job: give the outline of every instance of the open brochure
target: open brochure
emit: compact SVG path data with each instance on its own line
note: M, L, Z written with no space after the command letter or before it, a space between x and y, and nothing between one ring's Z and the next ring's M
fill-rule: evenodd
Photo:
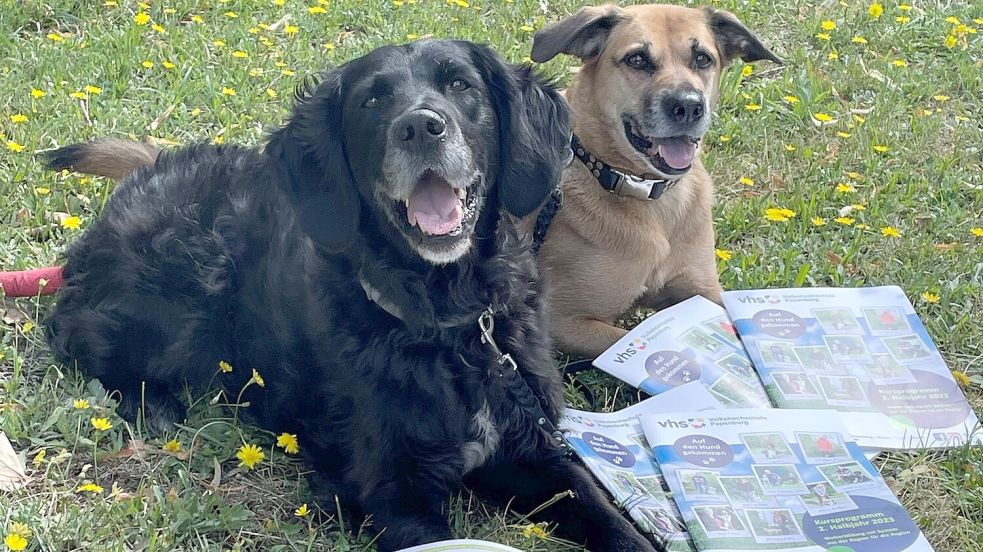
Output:
M934 550L852 438L836 412L828 410L747 409L673 413L642 417L644 431L698 551L736 551L777 550L796 552L822 552L836 550L859 552L928 552Z
M725 407L769 407L771 403L724 309L703 297L696 296L648 317L624 337L594 360L593 364L598 368L652 395L657 395L691 381L700 381Z
M734 291L724 292L724 303L774 405L780 408L826 408L851 413L842 417L844 422L862 448L917 449L950 447L964 444L979 422L902 289L895 286L862 288L816 288Z
M430 543L401 550L397 552L521 552L517 549L501 544L485 541L466 539L459 539Z
M661 474L651 455L639 418L643 416L682 409L700 410L721 408L720 403L700 384L695 382L613 413L596 413L566 409L561 417L560 426L571 446L588 468L613 496L616 503L625 509L642 532L665 544L672 552L689 552L693 550L675 505L669 497Z

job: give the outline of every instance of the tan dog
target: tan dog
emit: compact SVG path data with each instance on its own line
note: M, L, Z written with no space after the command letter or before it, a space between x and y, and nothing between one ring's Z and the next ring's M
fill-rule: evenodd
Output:
M577 158L562 176L563 204L549 229L540 252L540 262L553 287L552 330L558 346L569 353L597 356L627 332L613 325L616 318L635 306L661 308L698 294L720 303L721 288L715 267L711 179L697 155L698 143L709 128L722 70L734 59L779 61L733 14L709 8L697 9L666 5L640 5L623 8L612 6L589 7L536 33L531 59L543 63L564 52L583 59L583 66L565 93L573 112L573 130L582 147L574 148Z

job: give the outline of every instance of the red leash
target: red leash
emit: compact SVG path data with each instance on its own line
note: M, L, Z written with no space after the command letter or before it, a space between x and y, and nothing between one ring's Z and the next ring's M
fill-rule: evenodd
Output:
M63 285L62 267L57 266L22 271L0 272L0 286L7 297L28 297L40 295L52 295ZM40 280L46 280L46 284L42 288Z

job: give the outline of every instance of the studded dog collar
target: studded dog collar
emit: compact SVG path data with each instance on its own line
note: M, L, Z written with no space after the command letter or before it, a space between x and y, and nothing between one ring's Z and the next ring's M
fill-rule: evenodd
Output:
M675 181L667 179L646 179L620 171L599 160L582 145L576 135L572 135L571 142L571 148L575 157L582 162L605 190L616 195L647 200L658 199L663 193L674 185Z

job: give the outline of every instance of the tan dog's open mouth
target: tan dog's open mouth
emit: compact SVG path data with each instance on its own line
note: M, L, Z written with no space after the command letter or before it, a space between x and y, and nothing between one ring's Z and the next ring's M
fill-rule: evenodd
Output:
M650 137L641 132L638 125L626 116L623 120L625 137L633 147L648 158L653 166L659 171L667 175L680 175L685 173L691 168L696 155L697 148L700 138L686 135L661 138Z

